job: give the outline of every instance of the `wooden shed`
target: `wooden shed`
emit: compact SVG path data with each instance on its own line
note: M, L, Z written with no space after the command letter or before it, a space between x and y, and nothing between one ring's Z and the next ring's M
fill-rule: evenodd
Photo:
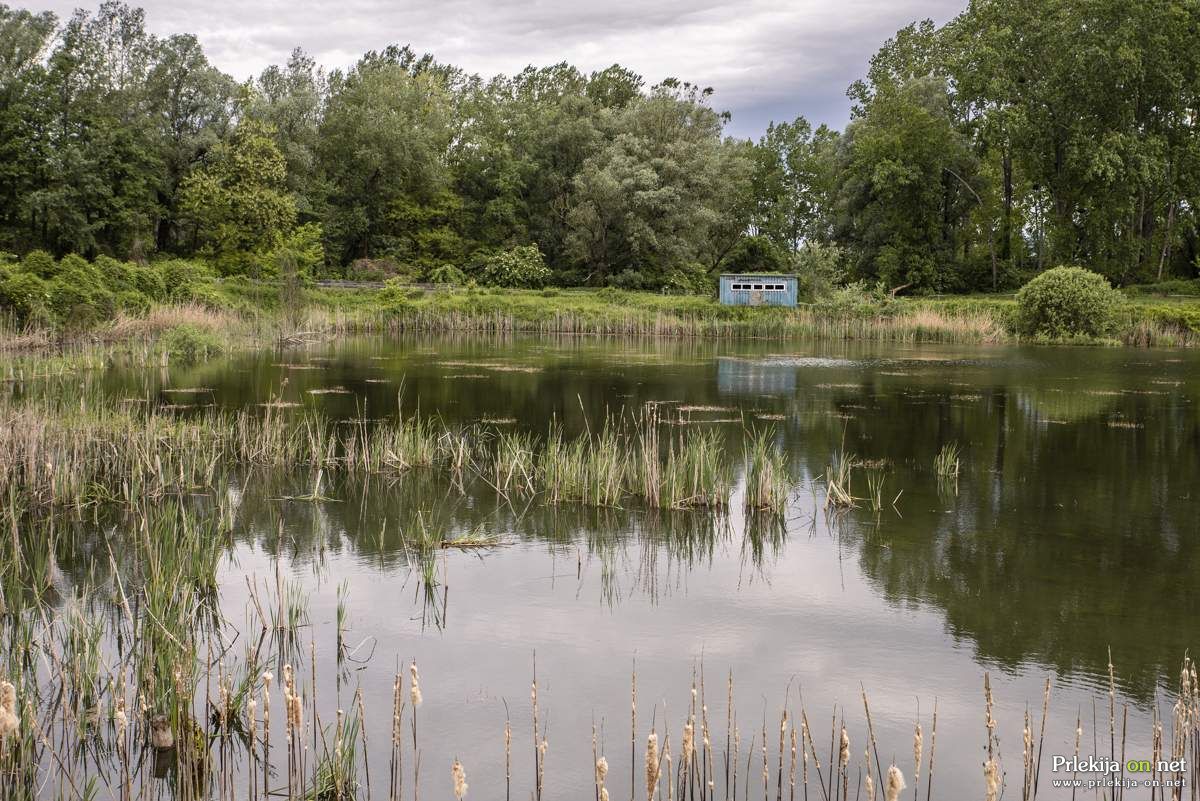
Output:
M798 302L798 284L796 275L770 274L721 274L720 279L720 304L725 305L766 306L778 306L795 307Z

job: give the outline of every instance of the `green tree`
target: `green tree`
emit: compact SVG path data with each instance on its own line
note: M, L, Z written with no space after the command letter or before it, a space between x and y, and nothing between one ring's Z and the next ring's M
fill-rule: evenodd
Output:
M855 273L864 278L883 281L891 287L908 286L918 290L959 289L962 281L955 268L965 224L975 203L975 163L966 137L958 130L943 78L915 79L897 88L885 88L873 94L861 117L852 121L840 143L838 159L837 241L852 250Z
M276 248L296 224L296 206L285 185L285 163L269 128L255 120L243 120L234 131L229 141L218 143L206 156L201 166L186 178L181 189L183 211L194 230L198 246L215 258L224 273L256 272L262 256Z

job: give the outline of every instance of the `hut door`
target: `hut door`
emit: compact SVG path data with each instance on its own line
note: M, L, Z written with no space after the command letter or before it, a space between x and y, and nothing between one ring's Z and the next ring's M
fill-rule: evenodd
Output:
M763 305L765 299L764 292L760 289L751 290L750 299L750 305Z

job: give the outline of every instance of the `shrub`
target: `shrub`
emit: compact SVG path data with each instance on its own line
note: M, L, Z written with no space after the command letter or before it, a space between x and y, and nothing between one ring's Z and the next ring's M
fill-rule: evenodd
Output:
M181 259L173 259L158 263L156 267L164 282L166 298L172 301L187 301L196 299L203 287L211 286L215 276L212 270L199 262Z
M392 278L385 282L385 286L378 294L380 303L386 308L397 311L411 306L412 301L424 295L424 291L417 287L408 286L402 278Z
M54 278L58 271L58 265L51 254L41 250L35 250L27 254L21 262L22 270L44 279Z
M896 309L896 301L885 288L882 283L877 283L874 288L869 288L865 282L860 281L830 290L816 300L815 307L817 312L826 316L843 319L876 317L891 314Z
M455 266L449 264L445 264L435 268L429 272L428 279L432 283L438 284L461 285L465 282L465 276L463 272Z
M675 268L670 271L663 282L662 287L665 291L674 294L714 294L717 286L711 274L700 264L692 262Z
M521 288L542 288L552 275L545 264L542 254L536 245L527 245L513 248L485 256L480 274L483 283L494 286Z
M118 308L126 313L143 316L149 312L151 305L151 300L146 295L139 291L130 289L121 291L116 294L115 301Z
M830 293L846 276L844 251L836 245L807 241L795 255L795 265L801 294L811 299L821 297Z
M94 259L93 266L106 288L116 293L137 288L134 284L134 270L136 266L129 262L123 262L105 255L100 255Z
M224 349L222 342L213 333L190 324L181 324L167 331L161 339L161 349L175 360L190 364L212 356L219 355Z
M1056 338L1080 336L1101 337L1113 334L1123 299L1119 292L1111 287L1103 276L1080 267L1058 267L1046 271L1029 282L1017 294L1018 316L1018 330L1022 335Z
M152 267L133 264L130 268L130 276L131 288L141 293L150 299L156 301L165 299L167 295L167 285L162 273Z
M346 271L347 280L364 281L385 281L394 277L412 277L412 272L392 258L384 258L375 259L357 259L350 264Z
M14 314L19 322L26 324L46 321L49 298L49 289L47 283L35 274L23 271L16 271L0 284L0 306Z
M57 277L51 284L49 294L49 306L54 315L66 329L83 329L111 319L115 314L117 306L113 292L109 290L105 277L96 267L77 255L71 254L61 260Z
M639 271L627 269L609 278L609 285L624 290L638 290L646 288L647 285L645 276Z

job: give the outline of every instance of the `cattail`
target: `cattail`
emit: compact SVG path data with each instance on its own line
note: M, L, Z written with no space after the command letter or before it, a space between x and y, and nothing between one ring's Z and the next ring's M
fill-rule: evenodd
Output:
M887 772L884 797L886 801L898 801L900 793L906 786L902 771L894 764L889 767Z
M605 782L608 771L608 764L605 757L601 756L596 762L596 767L595 765L597 783L602 786Z
M984 769L986 793L986 801L997 801L999 794L1000 779L999 772L999 767L995 759L991 757L984 765Z
M465 771L460 761L456 758L452 766L452 773L454 789L453 789L455 797L461 801L467 793L468 787L465 777Z
M681 752L682 767L686 768L690 766L694 745L694 723L690 719L683 729Z
M919 721L915 726L913 744L914 768L914 783L919 783L920 775L920 768L923 750L923 732Z
M658 738L656 733L652 732L648 735L645 759L645 770L647 801L653 801L659 780Z
M413 707L416 708L420 706L423 700L419 681L419 675L417 666L415 660L410 666L410 700Z
M17 734L19 730L19 717L16 712L16 691L14 685L4 680L0 685L0 740L4 740Z
M872 776L868 773L865 778L865 788L867 797L870 799L874 799L874 781Z
M302 724L303 710L302 697L297 694L292 694L289 699L289 722L293 729L299 731L303 728Z
M839 765L843 770L847 767L850 757L850 742L846 728L842 726L841 730L839 756Z

